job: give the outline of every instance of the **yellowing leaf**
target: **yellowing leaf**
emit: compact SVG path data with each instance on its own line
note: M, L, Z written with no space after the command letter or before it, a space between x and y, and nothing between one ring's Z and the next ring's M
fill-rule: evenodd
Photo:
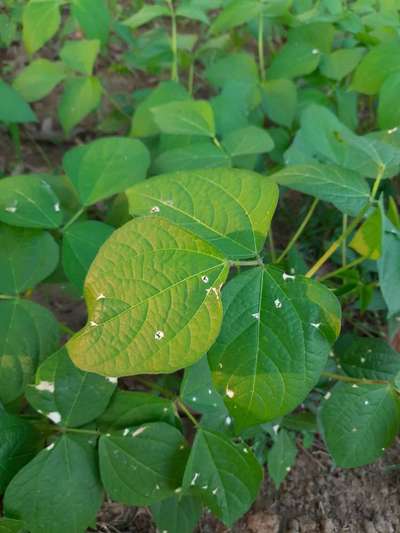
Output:
M361 226L354 236L349 246L362 256L374 260L376 260L380 258L382 251L383 222L380 208L378 206L374 211Z

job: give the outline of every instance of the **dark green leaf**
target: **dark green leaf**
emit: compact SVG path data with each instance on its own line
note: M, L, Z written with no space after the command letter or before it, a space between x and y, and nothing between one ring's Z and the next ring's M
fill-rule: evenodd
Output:
M38 119L29 106L20 95L17 91L0 79L0 121L7 123L19 123L34 122Z
M268 471L269 475L272 479L276 488L278 489L295 462L297 454L297 447L291 434L282 428L277 434L273 444L267 455Z
M201 360L185 370L184 376L180 388L180 395L184 403L199 413L211 413L224 409L224 404L222 398L216 391L212 383L210 370L207 359L204 356Z
M166 531L169 533L192 533L201 517L202 511L202 505L199 499L189 495L185 495L181 497L177 496L173 496L155 504L151 505L151 512L154 520L159 531Z
M72 13L78 22L82 29L86 38L91 39L99 39L103 47L107 42L111 24L108 4L107 0L71 0L72 9Z

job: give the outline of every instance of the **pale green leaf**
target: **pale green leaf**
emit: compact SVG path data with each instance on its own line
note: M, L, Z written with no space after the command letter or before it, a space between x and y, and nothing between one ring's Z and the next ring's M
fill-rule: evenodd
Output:
M40 435L30 423L20 417L9 414L5 412L0 412L0 462L1 466L0 473L0 495L4 490L15 474L28 462L35 456L38 451L41 439ZM0 526L0 533L2 531Z
M0 79L0 121L7 123L19 123L34 122L38 120L36 116L30 107L16 90Z
M230 281L223 292L224 320L220 335L208 354L214 383L224 399L238 431L271 420L288 413L301 403L318 381L321 372L325 366L331 345L339 334L341 315L339 302L333 294L322 285L303 276L287 275L275 267L270 266L248 270L240 274Z
M79 78L71 78L65 84L64 92L61 96L58 107L58 116L65 133L69 134L73 127L77 125L82 120L91 112L95 110L100 104L102 92L102 87L99 81L96 77L81 77Z
M222 319L222 309L219 292L220 285L224 282L228 273L228 262L217 249L185 230L163 219L156 217L147 217L133 220L115 232L103 246L93 263L86 279L84 292L88 308L89 317L88 324L68 342L68 350L75 364L85 370L111 376L118 376L148 373L168 373L190 365L197 361L213 343L219 331Z
M0 221L4 222L13 226L18 226L32 228L45 228L52 229L60 226L63 219L59 200L43 176L37 175L27 175L23 176L15 176L4 178L0 180Z
M397 103L400 90L400 67L399 71L388 76L382 85L379 92L378 117L378 123L380 128L385 129L391 129L400 125L400 112Z
M362 48L350 48L346 49L340 49L335 51L330 54L323 56L320 67L321 73L328 78L339 81L342 79L355 69L362 57L365 50Z
M51 92L65 77L65 66L60 62L53 62L43 58L40 58L35 60L20 72L14 80L13 86L27 102L33 102L41 99Z
M24 45L28 53L32 54L41 48L58 30L61 20L59 0L30 0L25 6L23 11L22 22L23 27L22 36Z
M102 500L102 489L98 475L97 466L96 449L87 442L87 437L65 435L42 451L16 475L8 487L4 499L5 510L8 515L25 521L31 533L81 533L93 523Z
M72 40L70 41L66 41L60 52L60 57L66 66L83 74L90 75L92 74L93 68L98 54L100 50L100 40Z
M276 123L285 126L290 127L295 117L297 105L297 90L295 85L291 80L285 79L276 79L263 82L262 86L263 100L262 99L264 109L269 118Z
M58 247L52 236L47 232L36 230L15 228L4 224L0 224L0 247L2 251L0 255L0 294L16 295L33 288L39 283L50 275L56 268L58 263L59 255Z
M188 451L185 441L181 433L174 427L162 422L155 422L146 424L129 430L101 436L99 446L100 470L103 483L107 492L112 499L130 505L148 505L160 501L173 494L175 489L180 486Z
M332 390L331 395L322 402L319 414L319 419L323 436L329 452L332 456L337 466L345 468L352 468L371 463L381 457L387 447L391 445L400 429L400 403L397 395L389 385L362 385L354 387L348 383L338 383Z
M73 285L82 292L85 278L91 264L98 252L100 248L113 232L114 228L101 222L93 220L78 222L68 227L63 236L62 251L62 260L64 272Z
M400 312L400 270L399 266L400 262L400 230L393 225L386 217L384 217L383 238L383 244L382 255L378 261L378 268L380 287L385 301L388 308L388 312L389 316L394 316Z
M186 228L203 239L207 240L218 248L229 258L253 257L262 249L278 199L278 190L275 184L269 183L263 176L249 171L222 168L193 171L179 172L156 177L141 183L127 191L131 214L141 214L156 213Z
M381 256L382 250L383 226L383 221L380 207L377 207L368 217L356 232L353 238L349 244L350 247L362 256L376 261Z
M75 17L83 31L86 38L91 39L97 39L101 41L102 46L106 45L109 35L111 23L111 19L107 0L71 0L72 15Z
M124 21L123 24L127 26L132 29L137 28L157 18L164 16L169 16L170 14L168 7L159 5L144 5L139 11Z
M203 169L210 168L227 167L231 167L231 160L227 154L210 141L201 141L184 147L170 149L162 153L154 160L152 168L154 172L158 174L183 170Z
M201 100L193 101L189 100L187 101L172 102L151 108L154 121L162 132L170 134L184 134L198 136L215 137L215 127L213 111L211 105L206 101Z
M275 173L267 178L280 185L314 196L319 199L333 203L338 209L345 213L352 215L356 215L360 210L369 201L370 189L365 179L356 173L352 171L331 164L327 165L316 163L311 164L295 165L290 165Z
M56 320L48 310L28 300L17 299L0 301L0 400L6 404L18 398L24 392L26 385L32 381L37 366L42 359L54 351L58 345L59 339L59 329Z
M235 157L244 155L259 154L270 152L274 147L273 141L267 130L254 126L248 126L231 132L226 136L224 138L222 144L231 157Z
M196 20L208 24L209 20L205 11L200 5L199 7L194 3L189 4L184 4L177 7L176 14L177 16L193 20Z
M227 55L211 63L207 68L205 72L206 79L215 87L222 88L227 82L252 83L258 83L258 72L257 65L254 59L251 55L244 52L240 52Z
M88 144L73 148L65 154L63 161L64 169L74 186L83 205L88 206L98 201L123 191L135 183L144 179L146 175L150 160L148 149L140 141L121 137L110 137L95 140Z
M116 380L90 373L84 372L74 366L69 357L65 348L61 348L41 364L36 373L35 384L28 386L26 393L27 399L36 410L43 413L54 422L67 427L79 427L97 418L106 408L115 389Z
M184 490L190 489L202 499L205 505L211 509L213 513L227 525L230 526L248 510L257 496L263 476L262 468L257 461L251 449L241 443L235 444L222 435L202 429L198 429L187 464L183 481Z
M267 71L267 79L278 79L285 78L289 79L310 74L318 67L321 56L321 51L305 43L293 43L289 42L280 48L280 49L274 57L270 66Z
M241 25L257 17L261 12L263 7L261 2L257 0L232 0L220 13L214 20L211 26L211 33L217 33L224 32Z

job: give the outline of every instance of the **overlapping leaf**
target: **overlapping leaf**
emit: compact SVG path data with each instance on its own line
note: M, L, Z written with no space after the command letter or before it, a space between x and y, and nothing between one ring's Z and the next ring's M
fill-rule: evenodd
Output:
M340 305L334 295L323 286L302 276L289 276L273 266L252 269L237 276L223 290L224 321L220 336L208 354L214 382L221 393L238 430L274 419L287 413L302 402L317 381L326 363L331 344L338 335L340 328Z
M137 185L127 192L131 213L136 214L143 214L154 212L186 228L214 245L231 259L253 257L261 250L277 204L278 192L276 185L269 182L259 174L235 169L208 169L203 171L179 172L154 178Z
M171 372L190 365L197 361L212 344L219 332L222 316L219 288L226 278L228 271L228 263L219 251L194 235L164 219L156 217L147 217L134 220L115 232L101 249L91 267L85 283L85 295L88 306L89 320L85 328L69 341L68 350L74 362L82 369L112 376L118 376L134 374Z

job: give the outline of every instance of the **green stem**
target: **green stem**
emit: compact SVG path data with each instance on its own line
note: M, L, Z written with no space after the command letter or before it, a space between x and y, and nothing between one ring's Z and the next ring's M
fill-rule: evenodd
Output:
M56 430L56 431L64 433L77 433L82 434L95 435L97 436L101 434L99 431L93 430L87 430L74 428L53 426Z
M349 383L365 385L382 384L386 384L389 382L385 380L370 380L362 378L359 379L348 376L343 375L330 372L322 372L322 376L340 381Z
M20 164L22 161L22 154L21 147L20 132L18 124L12 123L9 124L9 129L14 146L17 159Z
M84 207L81 207L68 221L63 227L61 230L62 234L63 233L81 216L84 213L85 209Z
M347 252L346 254L347 249L347 245L346 238L345 238L342 243L342 267L346 266L347 260ZM347 214L343 214L342 221L342 233L345 233L347 229L348 223L348 216Z
M194 73L195 71L194 66L194 62L192 62L189 68L188 83L188 91L191 96L193 95L194 79Z
M170 10L171 22L171 47L173 58L171 70L171 80L175 81L179 81L178 70L178 58L177 35L177 30L176 15L172 0L166 0Z
M275 263L276 261L276 254L274 242L272 227L270 227L268 235L271 258L272 262Z
M385 170L385 166L381 165L377 176L373 185L373 186L371 194L371 203L376 198L381 181L382 181Z
M324 281L333 277L335 277L348 270L361 263L367 259L366 257L359 257L344 266L333 271L319 278L319 281Z
M304 230L312 216L319 201L316 197L311 204L308 210L304 219L295 233L284 250L278 258L276 262L280 263L289 252L302 234Z
M186 414L186 415L191 421L195 427L198 427L199 425L198 421L196 419L189 410L185 405L183 405L185 404L178 399L176 401L176 405L180 410Z
M0 294L0 300L11 300L18 299L18 297L16 294L15 296L9 295Z
M258 55L260 75L260 80L265 82L266 76L265 70L264 47L264 19L263 12L261 12L258 19Z

